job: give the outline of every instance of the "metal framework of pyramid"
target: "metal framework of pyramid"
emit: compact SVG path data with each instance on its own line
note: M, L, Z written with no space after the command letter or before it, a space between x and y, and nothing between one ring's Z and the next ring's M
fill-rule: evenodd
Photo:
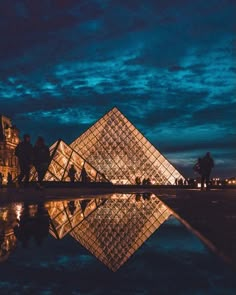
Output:
M91 165L76 151L71 147L61 140L56 141L50 148L51 160L44 178L45 181L69 181L68 171L73 163L76 170L76 175L75 180L78 181L80 180L81 171L84 166L88 176L88 180L92 182L109 182L102 173L98 172L96 168ZM32 169L31 174L31 180L37 180L37 175L34 168Z
M68 201L63 201L49 202L48 205L49 207L48 212L51 220L50 225L49 231L54 237L58 239L62 239L66 235L70 233L73 229L95 210L106 201L106 199L94 198L93 199ZM73 204L74 211L70 211L70 207Z
M81 211L81 201L77 201L78 211L70 215L68 209L68 203L62 202L56 202L58 205L53 204L53 208L49 212L53 226L50 231L53 236L57 238L62 238L68 233L111 270L116 272L161 225L173 213L154 195L149 196L146 200L144 196L113 194L110 198L105 200L99 198L88 201L86 207Z
M135 184L136 177L143 179L150 179L152 184L175 184L176 179L184 178L164 156L137 130L134 126L117 108L113 108L98 121L79 137L70 145L74 150L83 155L84 158L99 171L103 173L109 181L115 184Z

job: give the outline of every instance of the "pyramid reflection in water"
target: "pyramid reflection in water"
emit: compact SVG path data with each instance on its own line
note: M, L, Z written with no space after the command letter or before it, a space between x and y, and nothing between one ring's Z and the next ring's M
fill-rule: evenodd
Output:
M118 270L130 257L160 226L170 215L171 211L154 195L126 195L114 194L109 198L98 198L90 200L74 201L75 208L73 214L71 214L71 209L68 202L55 202L49 206L49 212L52 222L52 226L50 230L54 237L61 238L69 233L73 237L88 250L109 268L114 271Z
M72 230L95 210L105 202L106 202L106 199L95 198L93 199L69 201L62 201L50 202L48 203L49 207L48 211L51 218L50 232L55 238L60 239L66 235L72 232Z

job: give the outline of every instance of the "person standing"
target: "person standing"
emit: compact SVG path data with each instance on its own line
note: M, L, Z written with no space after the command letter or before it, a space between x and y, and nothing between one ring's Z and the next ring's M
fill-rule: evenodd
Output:
M81 181L83 184L87 183L87 173L85 168L84 165L81 171L81 174L80 179L81 177Z
M75 176L77 171L76 170L73 164L72 164L68 172L68 176L69 176L71 182L74 183L75 181Z
M11 173L9 172L8 171L7 180L7 185L10 186L11 186L13 182Z
M212 169L214 166L214 161L211 156L209 152L207 152L205 156L201 159L200 165L201 183L201 190L204 190L204 185L206 182L206 190L209 190L209 184L210 176Z
M46 145L43 137L39 136L35 144L33 149L34 159L34 164L38 177L38 182L37 187L41 189L42 187L42 182L48 167L50 160L50 154L49 147Z
M30 169L32 164L33 164L33 149L32 145L30 141L30 136L29 134L25 134L23 137L23 141L19 143L16 147L15 152L15 154L18 158L20 170L20 174L18 176L18 184L21 188L23 179L24 179L24 186L27 186L29 182Z

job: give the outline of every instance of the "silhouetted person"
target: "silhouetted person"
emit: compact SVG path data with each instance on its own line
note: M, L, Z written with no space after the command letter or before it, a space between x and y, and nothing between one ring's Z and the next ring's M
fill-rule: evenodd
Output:
M28 185L29 181L30 169L33 162L33 148L31 143L30 142L30 136L27 134L24 135L24 140L18 144L15 150L15 154L18 158L20 169L20 173L18 177L18 183L20 187L22 185L22 181L24 178L24 184L27 185Z
M50 160L50 154L49 147L45 144L44 139L43 137L39 136L37 140L33 149L34 160L34 164L38 177L38 182L37 186L38 188L42 188L42 182L48 167Z
M138 185L142 184L141 183L140 177L137 176L135 179L135 183Z
M209 180L212 168L214 167L214 162L208 151L205 156L201 159L200 165L201 183L201 190L205 189L204 188L204 183L206 183L206 190L209 190Z
M85 183L83 184L87 183L87 173L85 168L84 165L81 171L81 177L80 175L82 183Z
M151 185L151 181L150 178L147 178L146 180L146 184Z
M13 182L11 173L9 172L8 171L7 180L7 185L10 186L11 186Z
M178 185L183 186L183 179L181 177L178 181Z
M0 229L0 248L3 243L5 238L5 230L1 228Z
M77 171L76 170L73 164L72 164L68 172L68 176L69 176L71 182L74 183L75 181L75 176Z

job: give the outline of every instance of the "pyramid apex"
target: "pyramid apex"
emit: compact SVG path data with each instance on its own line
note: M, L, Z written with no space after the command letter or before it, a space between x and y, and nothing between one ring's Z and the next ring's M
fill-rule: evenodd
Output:
M111 110L111 111L115 110L113 111L119 111L118 107L114 106Z
M118 107L116 106L115 106L107 113L115 113L122 114L122 113Z

